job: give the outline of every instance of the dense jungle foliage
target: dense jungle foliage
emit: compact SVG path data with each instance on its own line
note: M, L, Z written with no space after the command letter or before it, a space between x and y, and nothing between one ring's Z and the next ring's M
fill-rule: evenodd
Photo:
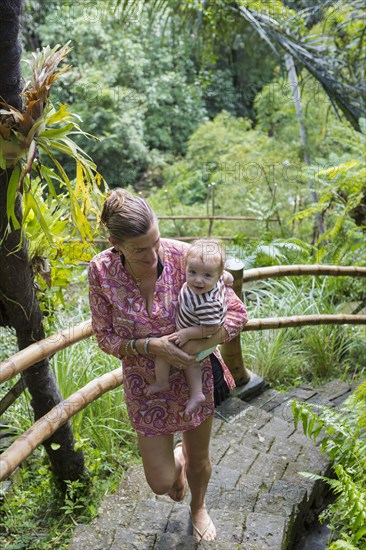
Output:
M228 1L202 2L154 2L152 8L141 2L82 2L27 0L22 18L22 40L26 61L36 49L72 41L67 61L72 67L56 81L50 96L59 122L71 112L84 132L74 138L97 165L96 192L89 196L75 165L60 147L54 156L68 174L80 208L93 218L82 243L75 241L67 189L54 175L54 164L40 151L45 176L34 175L29 179L30 198L25 198L25 228L34 257L44 257L50 262L52 281L39 268L37 280L47 333L89 318L85 281L88 260L103 244L97 240L105 235L97 220L102 194L109 188L126 187L145 196L159 216L227 216L250 217L254 220L214 220L211 234L225 239L228 254L243 259L246 268L297 263L308 264L365 265L366 183L366 114L361 112L356 126L338 110L337 114L317 75L321 60L335 82L344 83L350 104L356 101L365 80L364 55L366 35L361 2L302 1L237 2L278 20L280 27L298 40L309 40L318 59L315 74L295 60L299 89L290 81L283 49L274 49L247 20L227 12ZM0 506L5 518L0 528L2 548L66 548L74 523L93 519L103 494L116 486L124 469L138 457L137 446L119 389L110 392L72 419L78 447L86 453L88 481L70 482L66 498L55 494L44 451L39 449L18 472L12 491L2 496ZM352 383L365 377L366 346L363 327L328 326L254 332L241 336L245 364L280 390L306 382L313 384L339 377ZM251 283L242 290L250 318L318 313L354 313L366 310L366 290L362 279L301 277ZM54 355L52 366L64 397L105 371L118 367L116 360L101 353L92 339ZM203 219L160 220L162 236L188 238L208 234L209 222ZM26 393L14 404L11 414L12 435L19 435L33 423L29 398ZM0 334L2 359L16 352L14 333L4 329ZM341 71L334 72L328 58L337 58ZM352 543L348 548L358 548L364 539L364 535ZM24 79L30 78L29 65L23 64ZM184 3L188 21L176 7ZM295 96L301 103L301 115L296 111Z

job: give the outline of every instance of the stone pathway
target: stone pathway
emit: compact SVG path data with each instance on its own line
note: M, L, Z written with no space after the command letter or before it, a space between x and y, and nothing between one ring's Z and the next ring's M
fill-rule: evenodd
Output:
M211 451L213 471L207 494L207 507L217 528L218 536L215 542L201 542L197 547L215 550L291 550L300 534L310 509L321 497L321 484L298 475L301 470L323 475L329 473L329 463L314 444L302 434L301 429L295 431L292 420L291 399L333 406L339 405L351 392L350 386L340 381L333 381L315 390L307 386L295 388L284 394L269 389L248 403L232 396L219 408L214 423ZM89 525L78 525L68 550L187 550L197 548L193 537L189 511L189 496L181 503L175 503L165 496L155 496L145 481L142 466L131 467L116 493L105 497L97 518Z

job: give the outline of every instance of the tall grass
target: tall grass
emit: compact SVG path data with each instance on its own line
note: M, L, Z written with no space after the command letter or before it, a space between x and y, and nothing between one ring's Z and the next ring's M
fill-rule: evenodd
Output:
M123 453L136 453L135 436L129 422L126 406L124 400L123 387L119 387L105 394L78 413L72 419L74 433L78 438L89 441L100 450L115 456L123 449ZM95 338L89 338L59 352L52 358L51 365L63 396L67 397L95 378L105 373L121 366L121 361L104 353L98 348Z
M18 469L11 492L2 492L0 483L0 546L5 549L28 548L43 550L51 548L67 548L75 524L90 522L97 513L101 500L106 493L113 492L122 479L126 468L138 458L136 437L130 425L124 400L123 387L119 387L107 393L71 418L76 442L75 449L82 448L85 457L86 475L84 480L68 482L66 495L58 491L48 466L48 461L43 446L39 447ZM120 361L103 353L98 347L94 338L89 338L59 352L51 360L51 364L62 394L65 399L93 379L121 365ZM18 436L34 423L29 394L26 390L7 412L2 422L9 425ZM73 318L63 319L59 315L58 326L52 328L52 333L58 329L79 323L82 319L79 309Z
M361 326L320 325L311 327L291 328L257 332L242 333L242 345L246 366L280 388L295 385L303 380L316 384L332 378L361 376L366 371L362 357L366 355L365 328ZM330 278L318 279L307 277L300 278L286 278L261 282L245 289L245 300L247 304L249 318L319 314L336 314L343 310L344 304L336 303L333 290L333 283Z

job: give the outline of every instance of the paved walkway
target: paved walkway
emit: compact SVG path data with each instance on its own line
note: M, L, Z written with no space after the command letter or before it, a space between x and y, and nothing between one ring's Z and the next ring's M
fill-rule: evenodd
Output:
M292 420L291 403L293 399L337 407L350 393L352 389L342 381L333 381L315 390L305 385L283 394L270 389L248 403L232 396L221 406L215 419L211 449L213 472L207 495L207 505L218 532L217 541L208 543L201 542L197 547L218 550L289 550L293 548L311 508L321 500L321 484L298 475L301 470L323 475L329 473L329 463L314 444L302 434L301 429L295 431ZM130 468L126 477L115 494L106 496L100 509L98 517L89 525L81 525L76 528L69 550L185 550L197 548L192 534L189 510L189 496L181 503L175 503L165 496L155 496L145 482L142 466Z

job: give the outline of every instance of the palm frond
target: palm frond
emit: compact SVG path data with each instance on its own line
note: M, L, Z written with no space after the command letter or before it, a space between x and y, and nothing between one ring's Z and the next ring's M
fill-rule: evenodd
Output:
M277 20L264 14L239 6L232 9L240 14L244 19L248 21L266 42L271 44L271 49L280 57L285 53L289 54L300 64L319 82L329 98L338 115L340 110L356 130L360 131L359 120L364 114L363 98L366 92L366 85L362 82L356 82L350 83L341 78L345 63L341 58L335 56L333 52L329 52L329 48L317 38L309 36L302 40L292 34Z
M217 13L211 13L209 9L205 11L205 2L193 2L181 0L156 0L152 3L148 0L110 0L117 6L127 6L147 6L150 14L155 18L162 11L166 17L177 15L181 16L183 23L197 32L197 19L200 18L199 32L209 34L212 30L211 24L215 18L221 27L232 30L232 21L244 20L251 25L270 48L272 52L280 58L287 52L318 81L328 96L333 107L339 116L341 112L356 130L360 131L360 124L359 119L365 115L364 98L366 94L366 86L362 78L354 78L347 79L345 75L346 63L340 56L338 51L325 43L323 37L315 38L308 33L301 40L296 29L297 25L306 29L306 23L320 9L318 5L312 8L307 8L296 13L286 10L287 21L281 20L281 14L269 15L249 7L246 2L229 0L219 3ZM351 12L353 17L363 22L359 38L361 51L366 29L363 12L363 3L358 0L351 0L347 5ZM330 0L325 2L321 7L322 13L328 8L337 9ZM202 14L210 14L203 18ZM212 1L208 5L212 7Z

